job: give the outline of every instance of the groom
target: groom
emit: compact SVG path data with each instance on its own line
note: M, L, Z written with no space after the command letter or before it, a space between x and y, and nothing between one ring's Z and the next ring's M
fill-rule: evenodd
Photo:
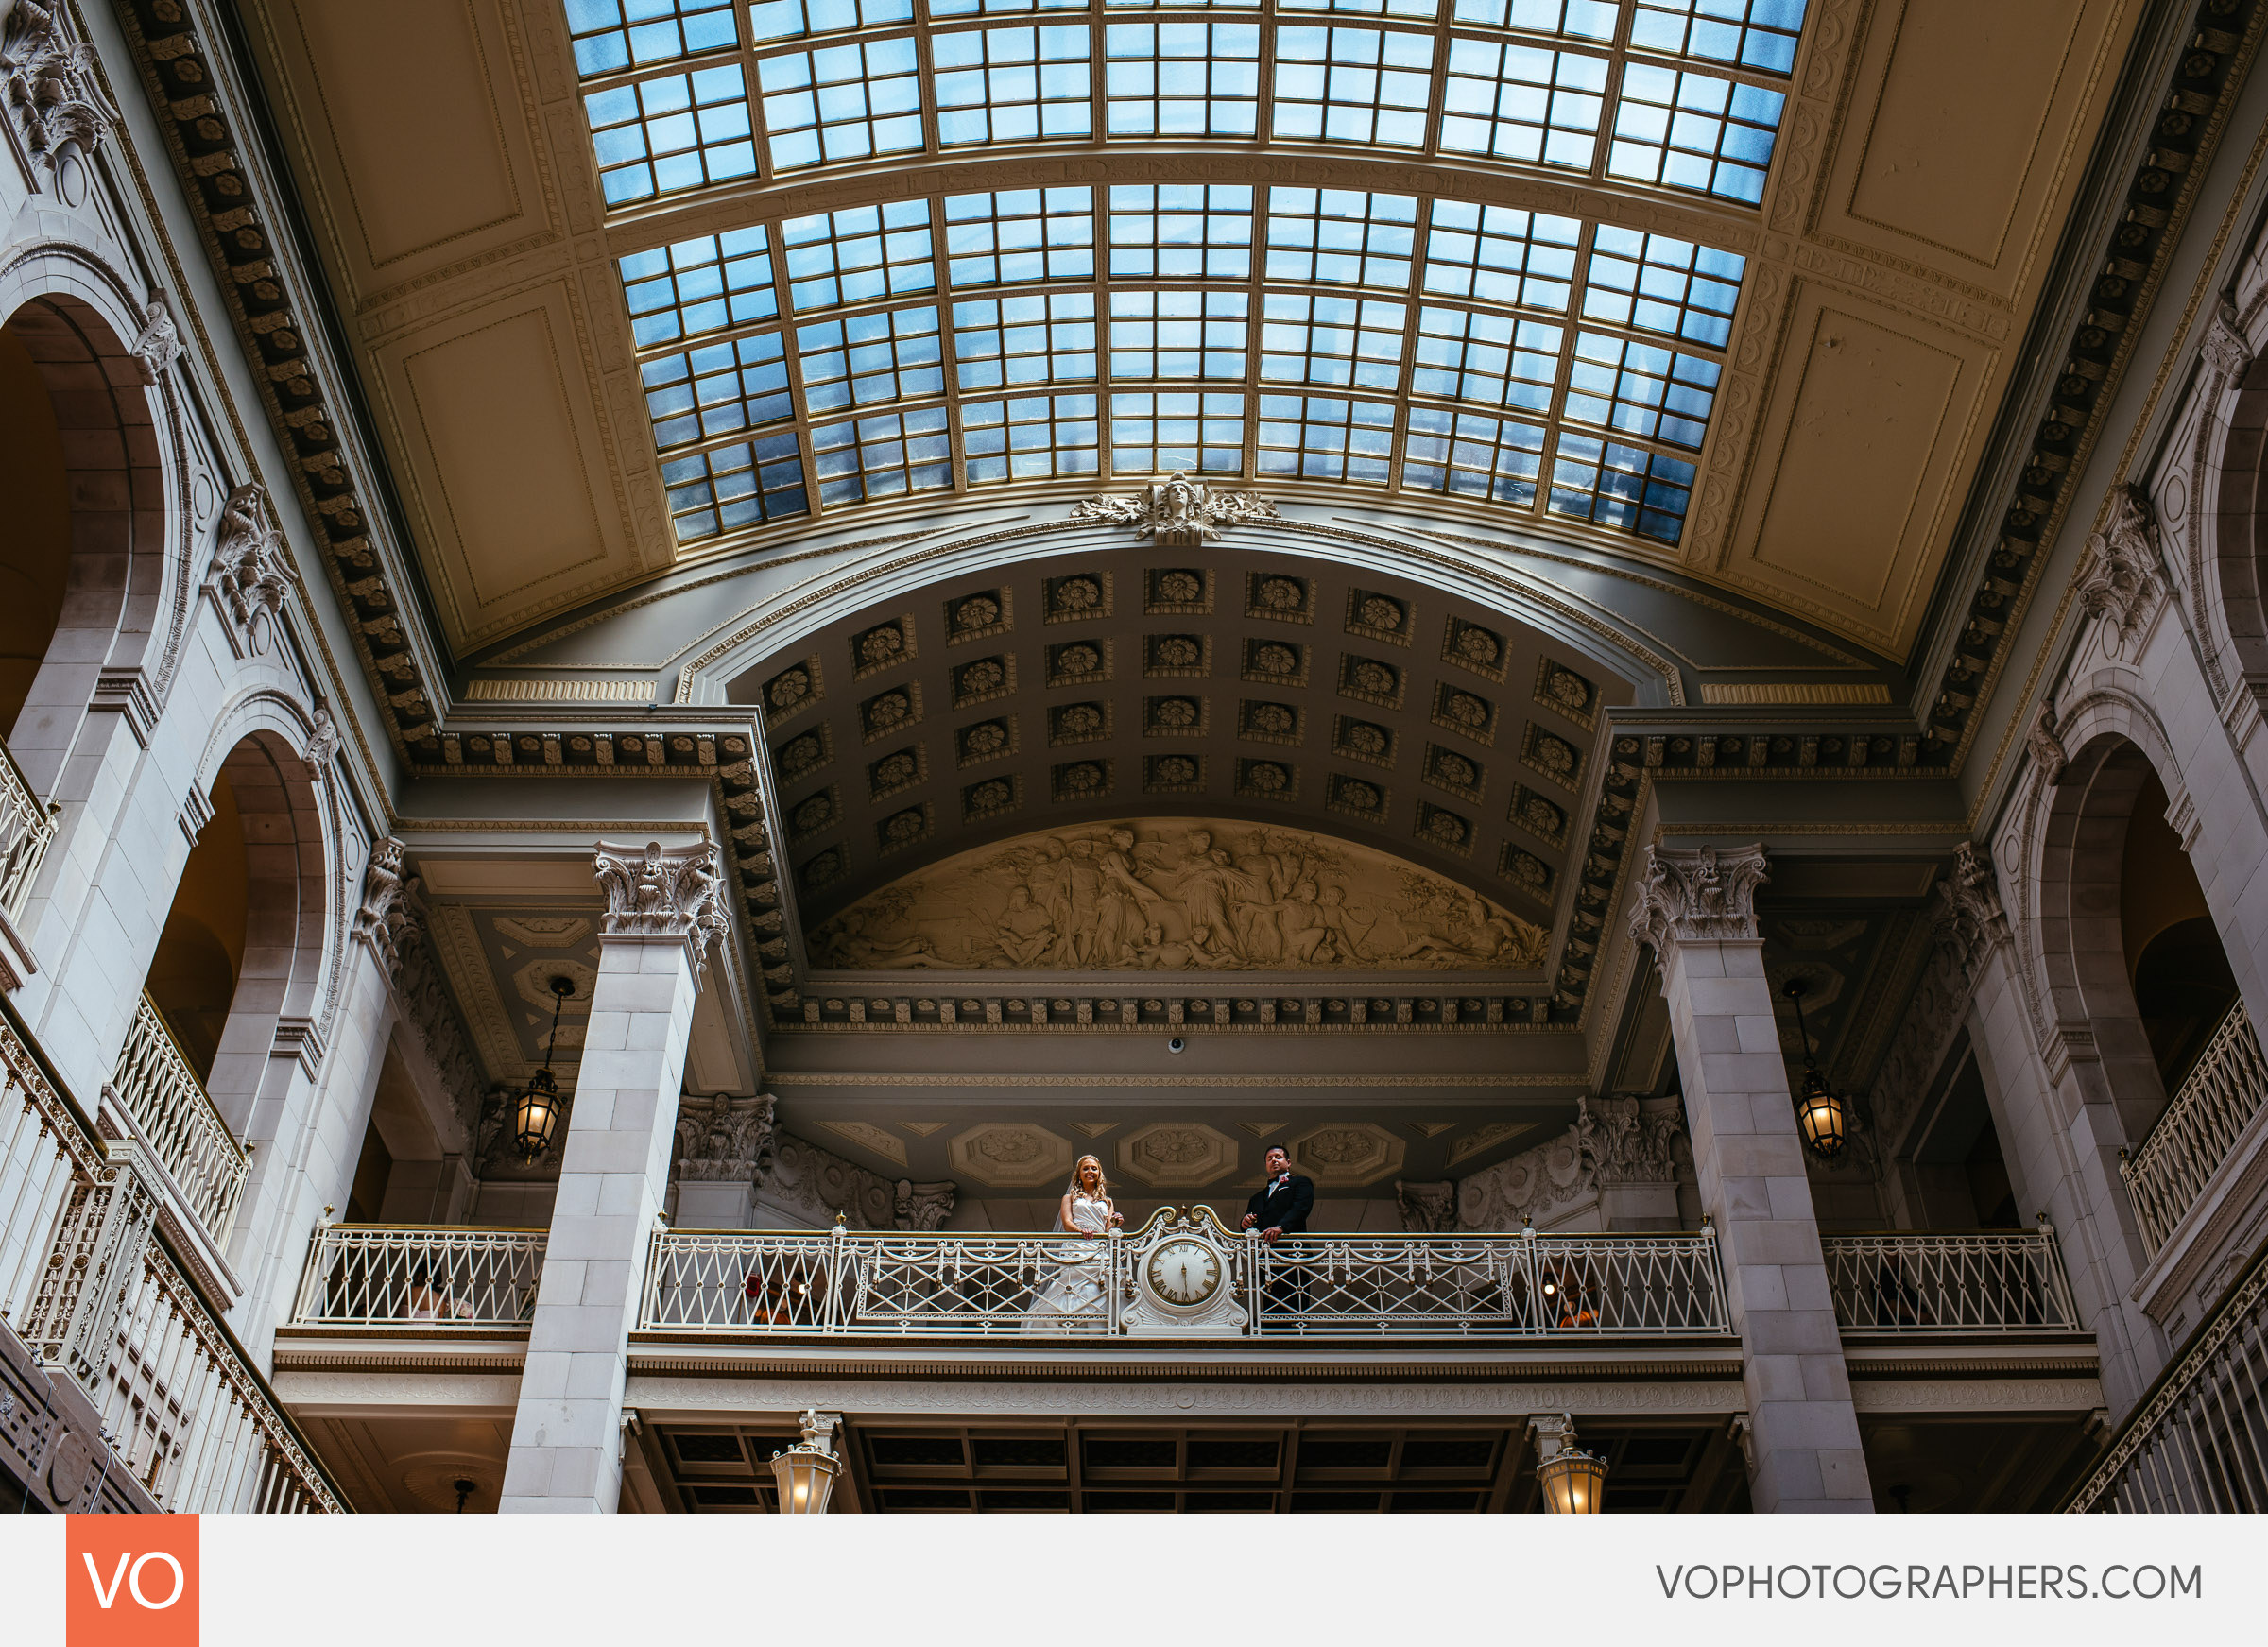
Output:
M1293 1173L1286 1151L1278 1146L1267 1151L1264 1163L1266 1181L1249 1201L1240 1227L1258 1230L1261 1241L1273 1247L1282 1236L1305 1234L1314 1197L1312 1179ZM1304 1244L1296 1243L1266 1267L1274 1271L1266 1282L1266 1312L1304 1313L1308 1303L1306 1268L1297 1248Z

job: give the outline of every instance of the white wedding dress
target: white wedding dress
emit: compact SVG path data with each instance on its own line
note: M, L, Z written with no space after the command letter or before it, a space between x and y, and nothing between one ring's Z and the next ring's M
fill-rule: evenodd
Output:
M1047 1250L1042 1259L1043 1276L1025 1312L1034 1327L1042 1327L1060 1317L1098 1317L1105 1313L1105 1271L1108 1250L1105 1240L1068 1240ZM1071 1214L1072 1224L1086 1235L1099 1238L1107 1235L1110 1210L1108 1200L1074 1194Z

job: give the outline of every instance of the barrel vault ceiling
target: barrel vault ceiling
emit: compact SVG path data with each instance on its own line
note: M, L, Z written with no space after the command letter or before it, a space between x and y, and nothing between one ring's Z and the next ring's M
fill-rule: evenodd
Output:
M449 645L469 654L686 560L788 546L816 526L937 512L943 495L1057 489L1185 466L1301 496L1419 500L1469 526L1502 523L1727 584L1895 661L1912 652L2141 8L2120 0L1420 0L1165 8L982 0L242 0L242 20Z

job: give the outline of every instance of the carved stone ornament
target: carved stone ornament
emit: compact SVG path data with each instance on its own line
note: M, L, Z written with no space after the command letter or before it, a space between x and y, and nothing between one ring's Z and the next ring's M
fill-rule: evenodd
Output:
M268 521L265 488L256 481L233 488L221 512L211 573L226 610L255 654L265 653L274 638L288 592L299 579L282 535Z
M2043 703L2038 710L2033 726L2027 734L2027 745L2040 781L2051 786L2059 782L2068 762L2068 756L2058 734L2055 716L2052 705Z
M1109 495L1085 500L1073 509L1071 519L1081 523L1130 525L1138 538L1151 538L1161 546L1190 546L1219 537L1224 529L1254 520L1280 518L1272 504L1249 492L1220 490L1179 472L1150 483L1134 495Z
M900 1179L896 1184L895 1220L898 1229L915 1232L934 1232L942 1228L957 1203L957 1184L950 1181L919 1184Z
M1682 1106L1675 1097L1602 1096L1579 1100L1577 1120L1563 1134L1464 1178L1457 1186L1456 1224L1469 1230L1502 1230L1549 1223L1555 1213L1606 1189L1635 1185L1673 1185L1691 1173L1690 1146L1685 1143Z
M1631 919L1632 935L1663 953L1671 943L1756 939L1760 936L1754 908L1756 888L1769 877L1763 847L1760 844L1722 850L1710 845L1692 849L1651 846L1647 850L1647 865Z
M677 937L690 945L696 984L703 970L709 943L722 939L730 925L721 904L718 851L712 842L667 849L651 841L643 849L601 841L594 849L593 870L609 903L601 927L607 936Z
M681 1143L679 1178L696 1182L752 1183L770 1171L774 1152L776 1098L768 1093L744 1099L720 1093L710 1099L688 1098L681 1104L676 1128Z
M2244 336L2239 313L2231 298L2224 293L2219 299L2202 343L2202 353L2208 365L2225 380L2232 383L2242 378L2254 357Z
M2112 494L2110 518L2105 529L2088 538L2087 553L2076 580L2076 591L2084 610L2106 626L2106 649L2115 658L2136 636L2155 611L2166 586L2160 575L2156 535L2147 494L2139 487L2122 484Z
M1456 1184L1451 1180L1417 1182L1397 1179L1395 1188L1403 1231L1414 1234L1452 1232L1456 1224Z
M101 88L94 48L78 37L66 8L59 2L51 8L27 0L17 0L0 24L0 74L10 118L29 152L55 164L68 146L92 156L120 116Z
M941 1227L957 1203L957 1182L920 1183L889 1180L793 1135L782 1132L772 1135L766 1158L760 1163L753 1181L759 1201L816 1227L831 1227L838 1215L850 1228L933 1231Z
M1317 970L1366 966L1416 970L1527 969L1540 965L1549 937L1544 930L1445 878L1372 849L1299 831L1204 818L1064 828L964 852L870 894L819 926L809 937L813 964L823 968L1125 971Z
M314 712L312 729L303 761L310 776L318 781L324 778L340 744L340 733L327 707L318 705Z
M404 877L404 842L387 835L373 844L366 872L363 899L356 917L355 933L372 943L390 970L395 964L395 951L402 918L406 916L404 901L408 888Z
M137 372L145 384L155 385L169 370L185 351L164 293L153 292L145 313L145 325L129 350L137 363Z
M1999 894L1993 867L1984 850L1972 842L1962 842L1956 850L1952 873L1940 886L1940 905L1937 919L1940 935L1953 943L1965 969L1972 969L1979 952L2011 937L2008 920Z

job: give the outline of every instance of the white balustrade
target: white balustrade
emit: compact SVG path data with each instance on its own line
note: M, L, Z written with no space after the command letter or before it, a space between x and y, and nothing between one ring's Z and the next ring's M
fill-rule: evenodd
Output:
M112 1450L106 1467L131 1474L167 1511L336 1512L346 1507L218 1315L192 1282L159 1226L159 1193L139 1143L100 1141L81 1110L56 1086L12 1024L0 1021L0 1307L52 1376L73 1380L96 1408Z
M524 1326L532 1316L547 1237L545 1231L526 1229L330 1225L317 1231L292 1319L294 1326L333 1327L417 1326L449 1332Z
M1822 1236L1827 1270L1839 1325L1846 1333L1988 1335L2084 1332L2052 1229L2043 1225L2033 1230L1947 1232L1899 1231Z
M2105 1458L2066 1507L2076 1512L2145 1513L2268 1513L2268 1250L2263 1250L2128 1419Z
M1730 1330L1713 1231L1676 1234L1330 1236L1223 1239L1224 1283L1246 1307L1246 1337L1647 1338L1727 1335ZM830 1232L662 1231L652 1244L640 1330L663 1334L911 1336L1116 1335L1139 1285L1140 1231L1106 1237L836 1230Z
M21 918L40 866L57 830L55 815L40 803L10 754L0 744L0 906L11 919Z
M151 1001L144 995L121 1052L111 1087L137 1131L147 1141L188 1204L188 1208L215 1245L224 1244L249 1169L249 1159L212 1101Z
M2241 1002L2232 1007L2141 1144L2122 1157L2121 1165L2146 1244L2154 1254L2163 1246L2268 1098L2268 1061Z

